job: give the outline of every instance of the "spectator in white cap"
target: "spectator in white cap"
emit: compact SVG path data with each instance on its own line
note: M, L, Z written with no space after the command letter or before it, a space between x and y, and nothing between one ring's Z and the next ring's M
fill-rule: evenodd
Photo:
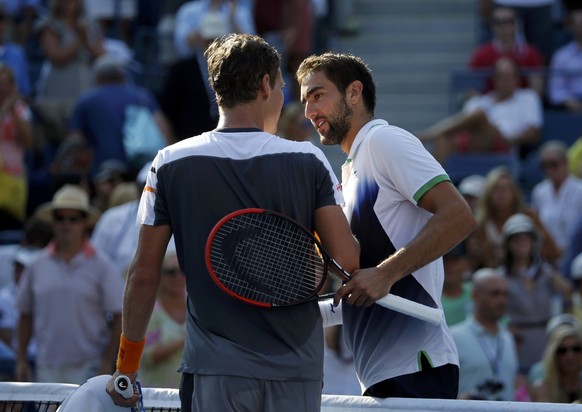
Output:
M527 374L531 366L541 358L547 341L546 326L550 318L554 315L563 312L571 302L572 285L554 266L541 259L539 250L541 241L540 232L530 217L524 214L516 214L508 218L502 229L503 237L504 258L501 270L507 277L509 289L509 308L508 313L513 331L518 345L518 354L521 373Z
M475 175L477 174L468 176L461 180L458 186L458 190L463 196L475 214L477 204L479 199L483 193L485 182L485 177L481 175Z
M74 185L65 185L55 193L51 202L40 206L36 212L37 217L49 221L53 224L54 236L52 242L38 253L25 272L20 282L16 302L19 312L17 356L15 373L17 381L58 382L80 384L93 375L112 372L120 336L123 284L110 259L95 249L88 238L88 230L99 219L99 212L90 204L88 195L81 187ZM28 360L27 349L33 335L37 341L36 371L33 376Z

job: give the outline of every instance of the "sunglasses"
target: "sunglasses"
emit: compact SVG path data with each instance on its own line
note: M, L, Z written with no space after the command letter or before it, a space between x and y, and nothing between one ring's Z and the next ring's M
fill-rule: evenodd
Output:
M493 289L488 292L490 296L494 297L498 297L502 296L506 297L509 295L508 290L502 289Z
M563 355L570 351L574 353L580 353L582 350L582 346L580 345L577 345L573 346L559 346L556 351L556 354L561 355Z
M556 160L547 160L549 161L544 161L540 162L540 167L543 169L554 169L560 166L560 162Z
M58 222L62 222L66 221L72 223L76 223L84 220L86 216L82 215L63 215L56 213L53 216L55 221Z
M506 25L513 24L515 23L515 19L513 18L500 18L496 19L493 19L493 25Z
M167 268L162 270L162 273L167 276L173 277L174 276L180 275L184 275L182 271L178 268Z

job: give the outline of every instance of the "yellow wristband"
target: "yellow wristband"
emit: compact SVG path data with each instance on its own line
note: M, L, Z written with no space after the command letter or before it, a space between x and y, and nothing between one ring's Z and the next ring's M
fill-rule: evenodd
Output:
M120 344L117 361L117 369L122 373L136 373L139 369L140 361L145 344L145 339L138 342L130 341L122 334L120 338Z

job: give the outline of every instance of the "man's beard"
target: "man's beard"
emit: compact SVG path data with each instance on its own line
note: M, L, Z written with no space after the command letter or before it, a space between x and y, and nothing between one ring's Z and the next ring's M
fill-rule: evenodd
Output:
M334 108L333 112L326 118L328 129L324 136L320 132L320 139L322 144L327 145L337 145L341 144L347 135L351 125L351 120L353 115L353 111L347 104L344 99L340 99Z

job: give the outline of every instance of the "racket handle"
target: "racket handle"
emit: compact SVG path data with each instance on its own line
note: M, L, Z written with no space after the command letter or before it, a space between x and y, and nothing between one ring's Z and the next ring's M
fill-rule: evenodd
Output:
M333 298L318 301L319 308L321 313L323 326L325 328L333 326L340 325L343 323L342 308L342 304L341 300L337 308L333 303Z
M430 323L434 325L438 325L441 323L443 315L443 311L437 308L433 308L405 298L391 294L388 295L376 301L377 304L400 313L405 314Z
M127 399L133 397L134 393L134 389L130 379L127 376L121 375L115 379L114 384L115 390L122 396Z

